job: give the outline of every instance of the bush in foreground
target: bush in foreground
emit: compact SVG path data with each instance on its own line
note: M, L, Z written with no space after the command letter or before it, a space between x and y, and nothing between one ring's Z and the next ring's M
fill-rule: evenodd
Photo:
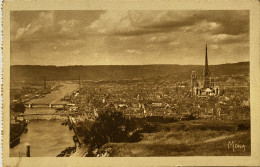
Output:
M17 103L19 104L15 104L13 111L16 112L24 113L25 109L25 106L21 103Z
M136 129L135 124L131 123L131 120L126 119L121 112L119 112L107 110L107 111L101 114L100 114L98 119L93 125L90 131L90 147L89 156L93 155L93 150L100 148L103 145L108 142L132 142L139 141L140 137L138 132L134 131Z

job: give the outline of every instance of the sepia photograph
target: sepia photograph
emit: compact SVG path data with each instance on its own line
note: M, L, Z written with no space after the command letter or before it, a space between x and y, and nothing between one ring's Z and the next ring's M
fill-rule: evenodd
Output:
M105 11L85 11L14 11L10 13L11 24L10 35L11 39L10 94L10 156L42 156L75 157L96 156L136 157L151 156L231 156L235 155L250 156L250 119L249 44L249 11L220 11L176 11L172 10L160 11L138 11L134 10L120 11L109 10Z
M5 110L3 131L5 136L4 152L9 159L18 158L16 166L22 161L37 158L40 162L47 158L55 158L68 161L81 157L80 161L110 157L177 158L215 157L248 159L258 154L252 144L259 144L252 135L259 124L251 123L256 121L256 103L259 92L255 87L259 78L252 70L258 60L252 58L251 47L256 48L251 37L252 17L251 9L160 9L154 9L114 8L73 9L35 8L24 9L20 8L8 11L8 29L3 33L9 36L7 48L9 55L3 59L7 62L3 73L7 86L3 90Z

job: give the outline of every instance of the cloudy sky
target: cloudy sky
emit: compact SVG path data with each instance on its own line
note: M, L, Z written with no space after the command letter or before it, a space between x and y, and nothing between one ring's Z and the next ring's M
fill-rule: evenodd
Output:
M209 64L218 64L245 61L249 61L249 11L146 11L93 11L11 11L11 65L21 64L38 65L107 65L111 64L115 65L156 64L204 64L205 44L208 43L208 48Z

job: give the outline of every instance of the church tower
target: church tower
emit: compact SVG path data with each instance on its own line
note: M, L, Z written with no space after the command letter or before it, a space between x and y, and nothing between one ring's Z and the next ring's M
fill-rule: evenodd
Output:
M206 49L204 50L206 50L205 61L204 72L203 76L204 78L203 83L203 87L206 88L210 88L210 74L208 64L207 48L207 43L206 45Z

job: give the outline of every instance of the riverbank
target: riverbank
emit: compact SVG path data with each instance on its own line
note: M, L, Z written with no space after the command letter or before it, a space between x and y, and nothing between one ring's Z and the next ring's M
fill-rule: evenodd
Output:
M11 123L10 126L10 148L12 148L19 144L20 142L20 136L21 136L23 132L27 132L29 130L25 127L27 127L27 123L24 121L20 121L22 122Z
M79 121L72 117L69 117L67 124L70 130L73 130L74 133L73 140L75 144L75 149L72 153L70 148L66 148L63 153L62 151L58 156L67 156L67 155L71 157L83 157L87 156L90 145L85 143L87 142L85 141L89 140L89 134L88 136L89 131L88 130L93 123L90 122L85 120L85 122L77 122ZM65 127L66 126L66 122L64 122ZM85 127L88 126L88 128Z

